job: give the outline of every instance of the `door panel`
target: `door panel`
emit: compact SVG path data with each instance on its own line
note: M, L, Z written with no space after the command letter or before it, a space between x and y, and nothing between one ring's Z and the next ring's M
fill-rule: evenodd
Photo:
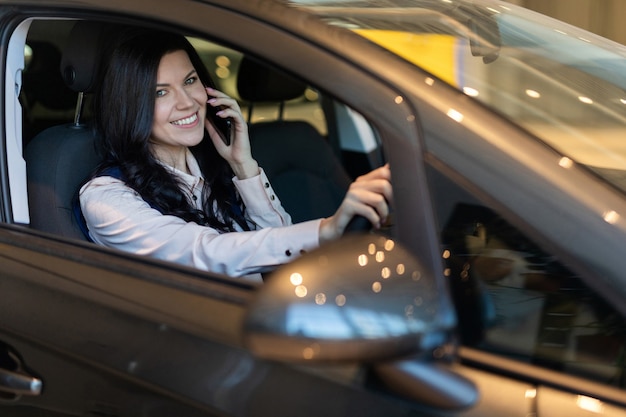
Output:
M613 417L622 417L626 416L626 409L622 407L600 400L590 396L575 394L558 390L553 388L543 386L538 389L537 408L537 417L587 417L601 414Z
M536 391L535 387L531 384L495 374L463 366L460 366L454 370L464 376L476 384L481 397L475 406L459 414L459 416L468 417L500 417L504 416L511 417L527 417L531 415L535 408L535 395Z
M130 381L106 370L101 364L77 361L60 352L56 352L51 346L41 346L7 334L0 333L0 338L18 352L29 369L42 378L44 391L38 396L23 396L12 399L0 400L0 414L7 417L84 415L91 416L170 416L174 415L189 416L213 416L215 413L193 407L178 399L163 395L159 390L145 388L135 381Z
M30 232L20 233L16 227L9 233L0 226L0 339L20 354L28 368L44 382L42 396L24 397L5 406L11 410L29 410L21 405L83 415L129 416L148 415L319 416L343 416L349 414L364 416L408 415L414 406L364 387L364 366L359 364L294 366L259 360L250 355L239 343L240 321L253 288L237 282L191 271L94 248L40 237ZM1 242L8 234L14 243Z

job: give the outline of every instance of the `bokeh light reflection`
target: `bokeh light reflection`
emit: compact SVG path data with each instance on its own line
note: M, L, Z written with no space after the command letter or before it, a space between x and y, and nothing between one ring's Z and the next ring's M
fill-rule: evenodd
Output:
M303 280L303 278L301 274L296 272L297 273L292 273L290 277L290 282L295 286L302 284Z
M303 285L298 285L295 289L295 295L300 298L305 298L308 292L307 287Z
M336 305L341 307L345 305L347 300L346 301L346 297L342 294L340 294L336 296L335 301Z
M323 293L319 293L315 295L315 301L317 305L324 305L326 302L327 298L325 294Z
M391 276L391 272L390 268L386 267L383 267L381 271L381 276L383 279L387 279Z

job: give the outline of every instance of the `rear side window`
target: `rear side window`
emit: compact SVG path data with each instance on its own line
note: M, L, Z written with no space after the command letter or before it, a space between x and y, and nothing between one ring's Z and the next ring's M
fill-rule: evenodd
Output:
M437 201L442 220L441 232L446 269L445 274L449 279L458 312L461 336L464 344L492 353L614 386L626 388L626 319L554 256L541 248L521 231L510 224L495 211L471 198L463 197L464 193L449 180L439 178L440 192ZM443 207L450 207L444 214Z

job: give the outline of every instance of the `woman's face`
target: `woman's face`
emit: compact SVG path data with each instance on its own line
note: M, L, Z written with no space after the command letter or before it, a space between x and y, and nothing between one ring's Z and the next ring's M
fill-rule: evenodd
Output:
M183 148L197 145L203 138L207 96L206 91L185 51L180 50L163 55L158 68L154 117L152 129L151 141L160 155L162 151L169 152L175 152Z

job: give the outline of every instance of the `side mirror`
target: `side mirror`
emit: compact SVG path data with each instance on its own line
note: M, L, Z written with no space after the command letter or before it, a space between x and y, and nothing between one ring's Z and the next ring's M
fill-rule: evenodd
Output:
M372 234L360 234L347 236L309 253L275 271L264 284L251 304L244 322L244 339L249 349L259 357L284 361L376 361L429 352L445 344L455 324L455 316L449 302L432 275L406 250L389 238Z

